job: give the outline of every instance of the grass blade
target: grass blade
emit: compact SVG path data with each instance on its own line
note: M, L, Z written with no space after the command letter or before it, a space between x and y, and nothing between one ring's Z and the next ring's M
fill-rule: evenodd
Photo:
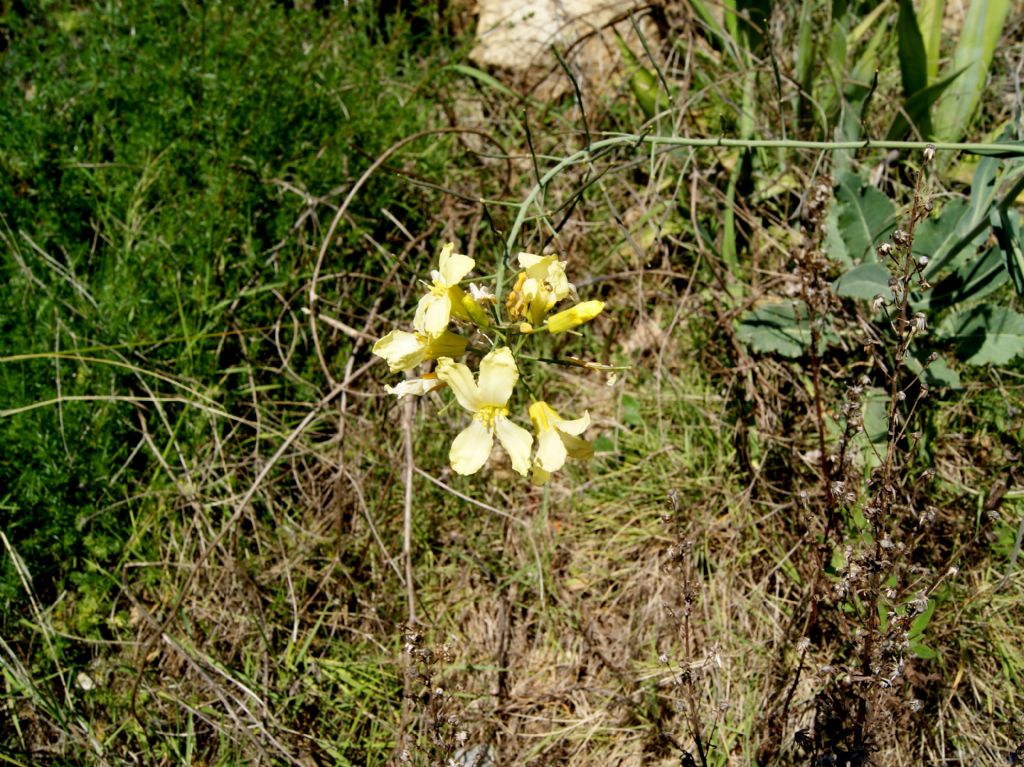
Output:
M963 136L971 120L983 91L986 78L1010 8L1010 0L977 0L970 4L951 65L952 71L966 70L939 105L935 117L935 123L938 127L936 137L939 141L954 141Z
M492 76L474 67L460 64L450 64L443 69L453 71L476 80L482 84L516 101L522 100L520 96Z
M937 77L944 9L945 4L944 0L921 0L917 12L917 21L921 34L925 52L927 77L929 81L933 80Z
M911 0L900 0L897 28L898 34L898 53L904 96L909 97L925 89L928 84L928 79L925 46Z

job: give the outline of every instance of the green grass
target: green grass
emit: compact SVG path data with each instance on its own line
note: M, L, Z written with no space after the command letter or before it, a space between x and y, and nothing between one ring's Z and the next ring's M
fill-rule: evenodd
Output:
M876 636L871 587L834 597L847 555L869 557L878 531L865 518L871 467L855 462L844 472L859 494L824 532L829 507L816 456L814 358L763 353L740 342L737 324L750 308L797 295L809 267L797 265L813 226L802 197L821 170L879 171L878 189L906 219L918 159L866 150L822 157L804 151L621 147L561 172L539 194L514 246L562 253L582 298L605 300L607 309L577 337L542 340L539 352L631 366L615 383L573 367L530 365L534 386L565 415L590 411L597 454L541 490L521 481L499 456L482 475L459 477L447 469L447 447L467 418L441 396L418 400L410 418L414 460L410 584L403 559L404 411L380 386L395 381L370 354L371 341L407 323L440 244L451 239L477 259L476 278L499 272L519 202L543 173L600 131L640 131L645 112L625 77L556 98L514 97L500 74L468 70L466 19L441 5L390 13L346 3L157 3L0 5L0 280L0 532L0 760L12 764L389 764L406 748L414 764L444 763L465 743L491 746L500 764L675 764L702 739L707 764L809 762L794 734L818 731L820 756L846 748L848 737L814 718L830 705L848 725L867 700L880 762L929 763L961 753L995 764L1020 743L1020 565L1000 591L1021 516L1022 366L959 367L951 342L927 340L961 371L963 390L934 390L915 417L923 438L899 452L899 501L883 528L909 552L885 571L887 620L926 590L938 604L919 640L935 657L910 657L893 688L841 682L863 673L863 635ZM799 26L717 22L711 8L688 28L668 19L669 39L640 41L628 20L618 29L644 68L687 106L654 118L661 135L821 138L886 134L902 100L896 4L861 31L870 4L806 2L800 18L830 33L828 50L814 51ZM854 383L885 381L863 341L893 337L853 299L832 303L820 396L834 425ZM1004 102L985 92L964 138L983 141L1009 116ZM967 166L951 160L927 181L935 201L969 194ZM413 140L364 177L378 157L409 135L458 128ZM998 57L989 74L996 91L1011 82ZM1009 281L987 299L1019 307ZM304 315L315 272L319 322ZM870 100L862 74L877 67L880 79ZM328 239L338 208L360 186ZM420 623L407 627L410 592Z

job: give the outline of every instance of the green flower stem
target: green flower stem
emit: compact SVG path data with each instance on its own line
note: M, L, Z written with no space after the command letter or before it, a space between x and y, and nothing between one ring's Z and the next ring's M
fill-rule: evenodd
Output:
M518 212L506 239L506 254L509 259L529 211L550 182L568 167L592 161L599 152L622 146L658 146L686 148L755 148L800 149L822 151L865 149L922 151L930 147L936 151L958 151L1019 157L1024 156L1024 143L1009 144L958 142L892 141L875 141L868 139L852 141L805 141L782 139L689 138L669 136L603 133L606 138L593 142L588 149L580 150L561 159L542 176L518 207ZM506 258L500 258L497 266L495 293L497 303L501 305L504 283Z

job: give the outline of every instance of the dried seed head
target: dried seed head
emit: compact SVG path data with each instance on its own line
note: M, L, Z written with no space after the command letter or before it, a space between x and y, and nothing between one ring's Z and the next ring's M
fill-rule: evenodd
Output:
M930 144L924 149L923 158L925 164L929 164L933 161L935 153L935 149L934 145Z
M892 244L888 242L884 242L878 247L877 252L880 257L885 257L891 255L893 248Z
M880 294L875 296L872 302L872 310L876 312L881 311L884 307L886 303L886 298Z
M929 258L925 255L920 255L917 261L918 266L922 268L926 267L929 262Z
M925 315L919 312L914 315L912 319L912 326L915 332L922 333L926 331L927 327L927 319Z
M892 238L894 243L899 246L906 246L910 241L909 234L905 230L897 229L893 233Z

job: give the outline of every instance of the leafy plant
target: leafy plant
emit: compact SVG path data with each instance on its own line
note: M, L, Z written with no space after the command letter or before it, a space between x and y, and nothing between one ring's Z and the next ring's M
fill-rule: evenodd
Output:
M911 247L920 271L919 289L910 295L910 310L927 317L928 324L935 326L934 339L950 343L960 359L970 365L1003 364L1024 353L1024 316L1010 305L989 302L1007 282L1012 282L1019 295L1024 295L1024 257L1020 237L1020 215L1009 206L1024 189L1024 163L1018 160L1001 161L993 156L980 159L967 200L954 199L916 226ZM878 254L889 252L885 242L895 234L896 208L889 199L858 175L848 171L841 176L828 220L826 252L842 269L833 286L836 296L862 301L893 300L891 264ZM798 305L792 311L754 309L743 315L738 327L739 337L757 351L770 351L795 358L807 352L810 337L800 329L805 320ZM935 344L923 334L914 341L908 363L912 368L931 353ZM956 380L941 363L929 377L930 383L950 385Z

